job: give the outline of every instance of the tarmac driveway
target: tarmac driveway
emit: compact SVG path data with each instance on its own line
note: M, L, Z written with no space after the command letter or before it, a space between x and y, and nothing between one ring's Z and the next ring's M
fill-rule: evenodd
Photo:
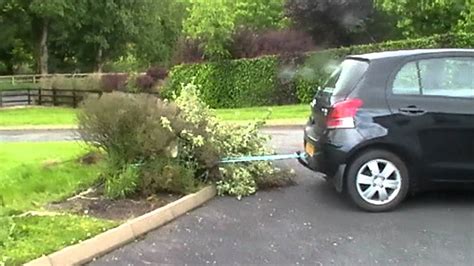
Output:
M404 265L474 265L474 191L433 192L421 194L410 198L397 210L389 213L373 214L359 211L340 195L317 174L300 167L295 161L280 162L281 167L294 168L297 174L295 186L275 190L258 192L255 196L245 198L241 201L227 197L218 197L202 207L149 234L141 240L128 245L96 260L92 265L146 265L169 264L177 265L232 264L240 265L261 264L296 265L300 264L317 265L391 264ZM0 141L43 141L76 140L79 136L72 130L35 130L31 131L0 131ZM301 149L301 129L268 129L264 131L273 136L272 144L279 153L290 153Z
M210 264L225 265L274 264L283 265L346 265L365 264L372 265L383 264L406 265L474 265L474 197L472 192L443 192L425 193L409 199L395 212L374 214L362 212L355 208L342 196L336 193L320 176L301 167L294 161L283 162L280 166L295 168L297 185L275 190L259 192L254 196L239 201L229 197L218 197L207 204L150 233L143 238L94 261L91 265L154 265L161 264L184 265L203 265ZM301 148L301 130L266 130L275 137L272 143L280 152L293 152Z

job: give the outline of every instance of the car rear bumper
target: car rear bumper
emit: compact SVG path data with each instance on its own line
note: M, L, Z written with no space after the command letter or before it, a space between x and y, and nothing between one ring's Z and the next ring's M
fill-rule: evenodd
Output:
M305 128L304 137L304 148L309 143L314 146L315 152L311 155L305 152L304 156L300 156L299 160L300 164L313 171L321 172L325 175L325 179L333 184L339 192L343 189L344 172L346 167L346 161L348 152L344 149L348 147L344 145L334 145L331 139L326 136L316 136L314 126L309 123Z
M311 170L321 172L328 176L332 176L336 172L338 167L341 163L340 158L336 158L335 154L338 153L337 148L327 144L326 136L317 136L314 134L315 130L313 125L308 124L305 129L304 134L304 138L305 156L301 156L300 163ZM314 147L314 151L313 154L308 153L306 149L307 145Z

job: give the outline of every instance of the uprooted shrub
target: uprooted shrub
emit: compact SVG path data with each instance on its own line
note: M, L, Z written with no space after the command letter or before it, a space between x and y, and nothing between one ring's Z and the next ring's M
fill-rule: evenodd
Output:
M104 174L105 194L112 198L126 197L134 194L147 195L159 192L168 192L185 194L194 191L206 182L216 182L219 194L227 194L240 197L252 194L260 187L267 183L276 184L276 179L282 178L269 162L258 162L223 165L218 163L220 159L232 156L259 155L271 153L266 147L267 137L261 134L259 130L263 122L258 122L243 126L231 125L218 120L213 113L199 97L198 89L194 84L188 84L182 88L181 95L172 102L164 101L149 95L136 95L121 93L111 93L99 99L90 99L86 101L79 115L79 130L84 140L91 145L103 149L107 155L107 170Z

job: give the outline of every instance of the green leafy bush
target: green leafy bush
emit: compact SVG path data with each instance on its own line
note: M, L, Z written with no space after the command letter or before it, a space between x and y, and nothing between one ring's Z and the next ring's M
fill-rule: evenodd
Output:
M309 102L313 97L317 89L329 75L330 71L327 67L339 63L346 55L404 49L433 48L474 48L474 33L461 33L456 34L435 35L428 38L412 39L346 47L308 53L302 56L297 56L291 60L281 60L276 56L267 56L255 59L247 59L231 60L198 64L187 64L175 66L170 73L170 80L164 94L168 98L174 93L179 93L183 84L187 84L192 81L199 86L203 100L213 108L228 108L253 106L274 105L285 103L302 103ZM282 82L281 76L286 76Z

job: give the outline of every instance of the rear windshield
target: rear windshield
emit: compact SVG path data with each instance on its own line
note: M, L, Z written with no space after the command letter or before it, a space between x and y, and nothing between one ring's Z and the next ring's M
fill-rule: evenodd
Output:
M360 81L367 69L369 64L365 61L350 59L345 59L341 64L331 75L330 77L326 82L323 88L323 91L331 95L342 95L347 93L351 91L357 84Z

